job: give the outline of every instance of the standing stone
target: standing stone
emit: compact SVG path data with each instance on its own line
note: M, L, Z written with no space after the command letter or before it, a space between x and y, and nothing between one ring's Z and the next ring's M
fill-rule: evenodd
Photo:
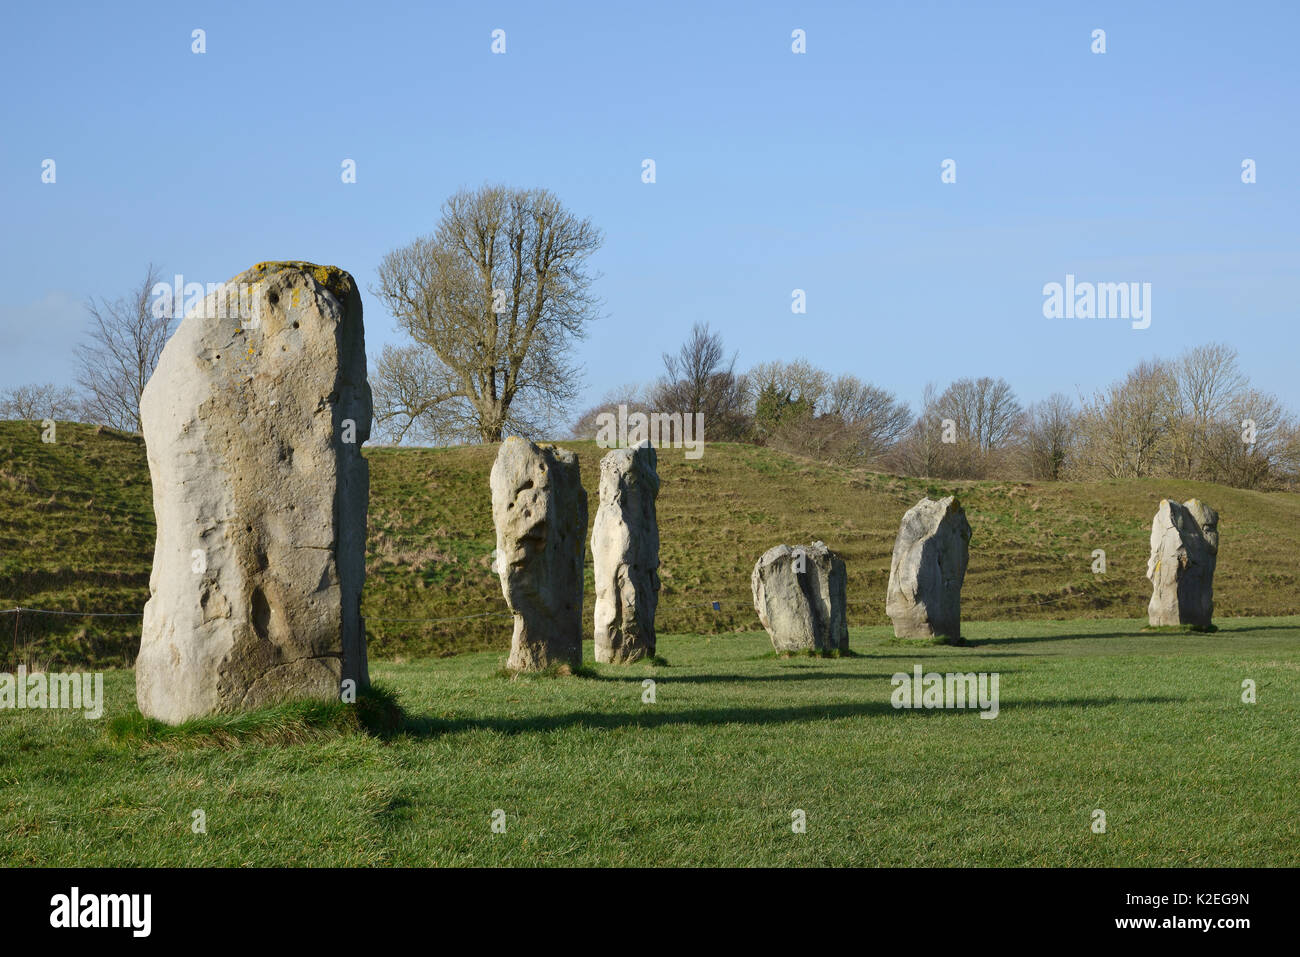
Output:
M595 581L594 644L596 661L607 663L629 663L656 654L655 616L659 589L659 538L656 513L656 499L660 485L655 448L647 440L634 448L615 449L602 458L599 491L600 502L593 524L591 543Z
M905 638L945 637L951 640L960 639L961 591L967 567L971 530L961 506L954 496L936 501L926 498L905 512L893 550L887 593L886 612L892 620L896 637Z
M512 435L501 444L490 478L497 545L496 565L504 596L514 615L514 629L507 669L514 671L539 671L554 665L580 666L582 658L583 564L588 517L587 495L581 483L578 458L573 452L546 445L539 446Z
M776 650L784 654L804 650L848 652L848 635L846 611L846 564L820 540L808 546L777 545L763 554L752 571L751 584L755 609Z
M1217 511L1195 499L1180 504L1163 499L1153 520L1147 576L1154 586L1148 610L1150 626L1185 625L1207 628L1211 625L1213 609L1213 578L1216 566L1219 541Z
M369 475L359 447L369 437L371 411L360 297L351 275L337 268L291 262L260 264L236 276L189 312L170 339L141 397L140 413L150 469L157 537L136 673L138 707L146 715L171 723L221 711L249 709L292 698L339 700L342 680L368 685L365 637L360 618L365 552Z

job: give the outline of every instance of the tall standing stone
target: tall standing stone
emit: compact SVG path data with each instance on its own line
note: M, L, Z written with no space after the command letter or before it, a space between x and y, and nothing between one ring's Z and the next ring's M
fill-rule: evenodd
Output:
M514 630L507 668L513 671L539 671L554 665L580 666L582 658L583 563L588 516L586 492L581 485L578 457L573 452L546 445L539 446L512 435L501 444L490 478L497 545L496 565L504 596L514 615Z
M1153 585L1153 594L1148 607L1149 621L1151 626L1184 625L1209 628L1213 612L1213 578L1216 566L1219 541L1217 511L1195 499L1180 504L1163 499L1153 520L1147 574Z
M846 611L846 570L844 561L822 542L817 541L808 546L791 547L783 544L771 548L760 557L750 578L755 609L776 650L785 653L804 651L848 651L848 635Z
M252 708L291 698L339 699L342 680L368 684L365 638L360 618L369 477L359 446L368 438L371 420L361 301L352 276L338 268L295 262L258 264L214 291L185 317L166 346L141 398L140 411L151 476L157 537L136 673L138 707L146 715L171 723L222 711Z
M886 612L892 620L896 637L907 638L944 637L955 641L960 638L961 616L961 590L967 568L971 530L962 507L953 496L936 501L926 498L905 513L894 545L887 591Z
M594 644L596 661L607 663L629 663L656 654L655 616L659 590L659 537L655 504L660 484L655 449L647 440L634 448L614 449L602 458L599 488L599 504L593 524L591 543L595 583Z

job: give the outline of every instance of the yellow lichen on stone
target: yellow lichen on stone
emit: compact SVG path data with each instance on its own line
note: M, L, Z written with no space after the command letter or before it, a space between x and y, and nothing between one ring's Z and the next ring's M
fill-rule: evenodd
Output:
M304 261L268 261L255 264L253 269L268 275L283 269L296 269L308 273L322 286L330 290L337 298L342 299L355 291L355 284L349 273L336 266L324 266Z

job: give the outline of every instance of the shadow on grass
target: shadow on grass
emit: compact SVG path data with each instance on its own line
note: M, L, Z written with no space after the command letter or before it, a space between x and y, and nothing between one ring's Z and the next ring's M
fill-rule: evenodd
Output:
M877 717L902 715L908 718L929 719L945 716L961 720L970 719L973 709L896 709L887 700L852 704L795 706L767 709L749 708L699 709L629 713L574 712L525 718L499 717L444 719L425 716L408 721L405 733L414 737L433 737L482 730L512 735L533 732L543 733L573 728L605 729L610 730L628 727L653 728L678 725L711 726L733 724L769 725L824 720L836 720L867 716ZM1114 697L1011 702L1002 702L999 714L1023 710L1067 708L1086 708L1178 703L1186 699L1167 697L1120 698Z
M1283 625L1265 625L1235 626L1228 624L1216 627L1213 631L1178 627L1154 629L1142 628L1129 632L1088 632L1069 634L976 639L970 642L968 647L976 648L980 647L1052 642L1073 640L1129 638L1133 639L1166 637L1170 638L1223 637L1249 632L1290 631L1300 633L1300 627Z
M591 680L640 684L648 677L654 677L655 681L664 684L695 684L816 681L855 680L887 681L900 672L859 673L836 671L800 671L777 674L749 675L731 674L706 674L684 675L677 674L661 676L593 673L582 676ZM999 674L1017 673L1020 669L999 669Z
M250 712L224 714L192 720L172 726L134 712L114 718L107 724L106 735L117 744L179 750L192 748L289 745L359 734L385 739L399 737L428 738L484 730L507 734L544 733L572 728L606 729L667 727L680 725L715 726L732 724L771 725L865 717L906 716L929 719L945 715L954 718L977 709L897 709L888 701L758 708L647 710L635 712L573 712L525 717L493 717L450 719L405 713L392 691L373 685L359 695L356 704L314 701L290 702ZM1167 697L1113 697L1001 702L1000 713L1042 709L1097 708L1182 702L1186 699ZM668 680L686 683L765 680L825 680L843 676L883 681L891 675L794 674L761 676L714 675L676 676ZM614 681L643 680L633 676L597 676Z
M1134 638L1143 637L1139 631L1131 632L1103 632L1057 635L1023 636L1000 638L981 638L970 641L967 647L976 648L988 646L995 646L1034 643L1039 643L1096 638L1101 639Z
M968 647L976 648L980 647L1075 640L1166 637L1223 637L1250 632L1268 632L1275 631L1300 633L1300 626L1281 624L1276 625L1248 624L1238 625L1231 619L1207 629L1196 628L1189 626L1173 626L1151 627L1144 624L1145 619L1133 619L1134 631L1106 631L1043 635L1025 635L1001 638L976 638L969 641ZM1026 628L1032 628L1032 622L1025 622Z
M1276 631L1289 631L1300 635L1300 626L1294 625L1261 625L1237 626L1230 624L1218 626L1216 634L1221 636L1247 632ZM1207 634L1203 632L1199 634Z
M928 653L923 656L929 661L946 657L941 653L946 650L961 651L971 651L980 647L980 642L976 641L961 645L918 643L896 646L901 649L898 653L858 656L881 661L893 661L912 657L908 652L909 648L919 652L924 651ZM970 659L1022 657L1035 657L1030 654L1018 652L1006 652L970 655ZM940 654L934 654L929 652L940 652Z

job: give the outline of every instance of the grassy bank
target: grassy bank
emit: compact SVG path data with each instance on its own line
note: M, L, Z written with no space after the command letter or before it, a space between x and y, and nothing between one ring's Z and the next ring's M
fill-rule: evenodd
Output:
M892 545L902 513L924 495L960 494L974 531L971 562L964 591L965 617L977 621L1139 616L1151 594L1145 575L1150 522L1161 497L1202 498L1221 511L1222 546L1216 580L1217 613L1222 616L1300 614L1300 496L1293 493L1259 493L1199 483L1148 480L1095 483L936 482L818 465L759 447L718 443L693 462L677 451L662 452L660 510L663 590L658 623L663 631L712 634L759 628L752 606L749 575L759 555L774 544L824 540L847 558L851 625L885 624L883 602ZM61 423L55 445L43 444L36 423L0 422L0 609L17 606L131 614L146 602L155 530L144 447L138 437ZM373 657L418 657L503 648L510 636L505 607L488 557L494 546L488 478L496 447L473 446L444 449L371 449L370 529L364 602ZM138 643L138 620L24 615L0 614L0 660L129 665ZM578 452L594 513L600 450L591 442L564 443ZM1106 550L1107 572L1093 574L1094 549ZM434 623L390 619L457 619Z

